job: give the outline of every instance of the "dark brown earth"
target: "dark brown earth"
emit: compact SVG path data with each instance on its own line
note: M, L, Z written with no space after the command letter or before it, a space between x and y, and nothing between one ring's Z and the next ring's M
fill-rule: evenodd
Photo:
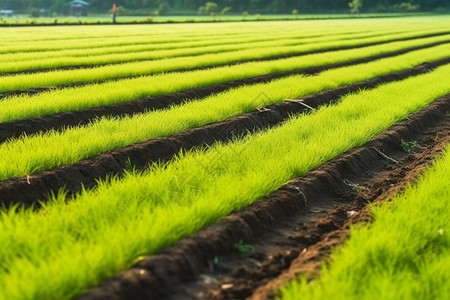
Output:
M211 225L152 256L143 259L132 267L107 280L98 287L92 288L78 299L217 299L260 299L271 297L273 289L279 287L280 283L292 278L299 273L306 273L315 276L322 258L328 255L328 250L339 244L341 239L348 235L347 226L355 221L369 221L366 204L384 199L416 177L419 171L431 162L442 149L442 144L450 141L450 118L448 114L450 107L450 94L437 100L419 112L396 124L361 147L356 148L322 165L304 176L290 181L280 189L258 202ZM401 140L418 141L419 147L411 155L400 148ZM246 247L246 251L236 252L237 244Z
M122 174L127 167L127 161L141 170L147 168L150 162L167 161L177 155L181 149L187 150L200 146L211 145L217 141L228 141L234 136L246 134L278 124L287 119L290 115L310 111L308 107L315 108L321 105L336 101L342 96L350 92L355 92L365 88L373 88L380 84L396 80L401 80L407 77L425 72L444 61L423 64L415 68L375 78L365 81L297 99L301 102L287 102L270 105L262 110L258 110L222 121L186 131L166 138L157 138L131 145L127 147L110 151L68 166L59 167L52 170L39 172L24 177L8 179L0 182L0 203L8 207L13 204L22 204L26 206L36 204L38 200L45 200L47 195L52 191L57 191L63 187L72 194L81 190L82 185L86 188L91 188L95 186L98 178L104 178L110 174ZM256 96L264 98L264 93Z

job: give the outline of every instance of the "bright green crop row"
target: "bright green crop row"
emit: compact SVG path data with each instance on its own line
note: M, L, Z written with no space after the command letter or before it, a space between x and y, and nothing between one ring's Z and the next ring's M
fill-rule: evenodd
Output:
M32 27L26 28L2 28L3 35L0 43L0 47L8 45L26 45L39 44L43 42L49 42L52 46L57 45L57 42L67 43L72 42L83 44L90 41L110 41L119 40L125 38L132 38L136 39L140 38L147 39L166 37L175 39L185 37L196 39L201 38L206 38L208 34L216 33L222 36L232 36L238 34L253 35L263 30L271 33L271 30L279 32L284 25L279 22L269 24L260 22L257 26L244 26L237 24L228 24L232 26L228 26L221 24L186 24L182 26L160 25L139 25L115 26L89 26L77 27L76 33L72 27L51 27L44 30ZM317 33L321 33L310 26L303 27L306 34ZM323 23L325 30L334 28ZM338 27L350 29L350 26L347 25ZM435 25L428 24L424 26L434 27ZM297 23L296 29L300 28L300 24ZM376 27L385 28L382 24ZM366 30L371 29L367 26L364 26Z
M29 44L23 44L7 45L7 47L0 47L0 52L4 52L4 54L16 54L25 56L30 53L32 54L41 52L58 51L69 49L81 51L83 50L88 51L94 49L110 47L131 46L147 45L151 44L156 46L175 45L182 43L187 43L195 41L206 41L211 40L206 37L188 37L184 36L170 37L165 36L159 37L137 37L132 36L128 37L122 37L118 39L96 39L93 41L89 39L77 43L76 45L72 46L73 40L66 43L55 41L55 46L51 43L46 43L42 42ZM231 36L233 37L242 38L255 36L250 34L236 34ZM223 38L230 38L229 34L218 34L218 39Z
M379 18L383 19L388 18L395 18L425 16L436 15L432 13L420 13L414 12L404 13L362 13L356 14L352 13L340 14L303 14L299 15L287 14L265 14L261 15L257 14L251 14L244 16L238 14L232 15L199 15L196 13L189 15L174 15L150 16L151 24L161 24L174 23L178 24L193 23L206 23L237 22L272 21L282 21L295 20L299 21L310 20L325 20L348 19ZM71 24L76 25L81 24L85 25L92 24L99 24L111 25L111 16L107 14L100 14L102 15L89 16L81 18L76 18L68 16L60 16L56 18L50 17L29 18L23 17L3 17L2 25L10 24L17 25L15 24L30 25L31 23L42 25L52 25L56 19L61 26ZM120 16L118 20L118 24L134 23L141 24L149 24L149 16L140 16Z
M232 38L230 43L216 45L212 44L201 47L182 47L173 49L151 50L121 52L91 56L87 55L81 56L70 56L68 57L57 55L53 57L35 60L31 60L4 62L0 62L0 72L8 72L52 68L76 65L92 65L112 63L127 62L142 60L153 60L173 57L188 56L195 56L199 55L241 51L246 49L277 48L289 46L305 45L297 50L301 52L308 51L302 49L317 49L328 48L333 49L344 45L363 44L375 40L389 41L397 39L397 37L412 36L416 37L422 34L433 33L437 31L420 31L411 35L410 32L398 34L386 34L386 32L376 33L366 33L355 35L339 35L332 37L324 37L308 39L298 39L296 36L277 39L273 39L262 41L248 40L250 41L241 40L237 43L234 43ZM28 56L27 52L24 56Z
M339 251L333 255L333 260L328 267L323 269L321 276L309 285L305 279L290 284L282 289L282 299L411 299L450 299L450 241L449 226L450 214L450 186L449 182L450 166L450 144L444 153L418 180L413 186L409 185L405 192L392 197L392 201L381 206L374 206L371 211L375 221L370 226L356 227L351 230L351 237Z
M256 37L248 35L239 35L234 37L221 36L217 37L213 40L198 39L173 43L159 43L155 44L150 41L142 41L142 38L139 38L139 44L114 45L105 47L96 47L85 49L76 49L55 50L35 52L22 52L3 54L0 58L0 62L23 61L32 60L58 56L65 57L91 56L114 53L139 52L153 50L172 49L198 47L214 45L230 44L234 43L266 41L271 40L271 38L260 36ZM277 36L277 39L288 38L302 38L303 35L286 35Z
M286 32L286 26L292 31L307 34L333 34L345 31L373 31L393 28L430 29L442 26L442 21L436 22L438 18L409 18L407 19L389 19L382 22L375 22L371 20L337 20L324 23L316 21L292 22L237 23L227 24L186 24L182 26L164 25L142 25L112 26L88 26L78 27L75 32L72 27L49 27L44 30L38 27L18 28L2 28L2 38L0 42L0 49L6 46L22 45L17 51L29 51L28 47L42 44L43 40L50 47L58 46L58 42L64 44L71 43L71 47L77 47L87 42L97 40L112 41L130 37L147 39L165 37L176 39L183 37L189 37L196 39L220 35L248 34L252 35L264 33L268 36L275 36L281 32ZM45 45L41 45L37 50L46 50ZM63 46L57 49L65 49Z
M199 40L184 42L160 44L155 45L148 41L141 45L128 45L86 49L71 49L55 51L31 52L23 52L8 54L3 54L0 58L0 62L15 62L21 64L26 61L32 61L41 59L70 57L71 60L81 56L90 56L88 57L110 54L126 53L131 56L131 53L160 50L187 49L186 53L177 53L173 54L169 52L165 55L161 53L154 54L161 57L186 56L195 48L225 45L234 45L238 44L242 46L242 49L249 48L245 45L253 43L254 49L265 45L257 43L270 42L269 46L302 44L347 39L353 39L399 33L410 32L410 29L398 30L393 31L391 28L389 31L363 32L364 33L354 32L346 32L335 34L331 37L327 35L309 37L302 34L295 34L289 33L281 34L276 37L270 37L259 35L255 37L249 36L237 36L222 38L215 36L215 40ZM211 52L210 49L205 48L203 53ZM222 51L229 51L229 47L225 47ZM45 66L45 60L40 63ZM20 67L26 70L26 65ZM130 62L135 59L132 56ZM431 31L424 31L426 33Z
M14 72L19 71L61 67L65 66L103 64L124 62L139 61L138 64L152 64L152 61L140 62L143 60L152 60L176 57L181 57L182 60L186 56L202 56L217 53L216 58L221 64L221 58L226 57L231 55L236 57L233 61L237 61L248 58L254 58L267 57L268 55L263 53L270 53L269 56L282 54L297 53L302 53L314 50L318 50L327 49L331 50L343 47L356 46L368 44L376 42L389 42L404 38L416 38L426 34L440 32L448 32L448 30L438 29L440 30L411 32L396 34L374 34L363 34L349 37L344 35L333 38L326 37L325 40L314 41L292 39L246 43L226 45L215 45L196 48L183 48L179 49L108 54L97 56L65 57L55 57L38 60L20 62L6 62L0 63L0 72ZM126 64L119 65L125 69L130 68ZM245 53L251 53L250 56L245 56Z
M78 27L75 32L72 27L48 27L44 30L35 27L21 28L2 28L3 34L0 46L12 43L26 43L30 44L45 41L59 41L66 42L70 41L81 42L90 40L92 41L100 39L114 39L133 36L134 37L159 37L163 36L174 37L186 36L191 37L197 37L212 30L210 26L197 25L194 27L188 24L185 26L178 26L175 31L173 26L161 25L142 25L112 26L88 26ZM228 27L221 31L221 33L232 35L238 33L255 33L255 29L248 29L240 27Z
M328 20L325 22L319 20L287 21L281 22L277 21L265 22L225 23L193 24L183 24L182 26L166 24L133 25L119 26L110 25L102 26L78 26L75 31L72 26L61 26L42 27L30 27L2 28L2 38L0 41L0 46L15 43L47 41L51 41L58 40L67 41L71 40L76 41L84 39L117 38L129 36L172 36L195 35L199 36L213 32L240 33L250 33L267 32L269 33L286 31L286 28L293 31L310 32L319 32L360 28L371 30L372 28L403 27L409 26L412 30L419 28L442 26L448 25L448 16L430 16L426 17L420 16L419 17L401 18L371 19L345 20Z
M94 38L86 36L82 38L74 40L71 38L60 38L53 41L36 41L30 40L20 42L14 41L4 43L0 43L0 52L3 53L47 51L50 50L64 50L68 48L77 49L87 49L113 46L152 43L154 44L186 42L196 40L206 40L210 39L210 35L208 35L204 32L198 32L192 33L181 31L173 32L169 33L155 35L149 34L142 35L142 32L145 32L145 28L127 27L128 33L123 36L114 36L110 37L106 31L105 36ZM235 30L231 31L224 29L223 31L213 33L220 37L225 38L235 36L253 36L256 34L251 31L247 32L244 30L237 31ZM45 31L46 37L51 37L51 32ZM153 27L147 27L149 32L153 31ZM91 30L99 31L99 27ZM110 31L114 27L108 27Z
M79 49L80 41L84 46L87 41L79 40L75 41L69 40L74 44L68 49L61 49L48 51L32 52L22 52L30 46L26 44L11 43L8 45L14 44L21 52L6 54L0 56L0 61L29 60L54 56L71 56L94 55L113 53L119 51L129 51L136 52L146 50L165 49L187 47L192 46L209 45L227 42L235 43L240 39L251 41L271 40L290 37L291 38L326 38L335 37L339 35L347 34L349 37L354 34L375 34L398 33L412 30L411 26L386 26L383 22L383 26L378 25L370 30L363 28L334 28L334 31L328 30L324 32L315 30L311 32L305 32L305 29L299 31L278 33L274 36L270 34L270 30L264 30L265 35L252 33L242 34L241 32L233 34L215 33L212 41L209 35L203 35L192 37L189 41L178 40L179 36L175 36L169 43L156 43L152 41L152 37L132 36L113 39L101 39L109 43L102 42L98 39L94 41L87 39L89 48ZM65 44L65 39L60 39L57 45ZM424 31L428 26L424 27L417 27L417 30ZM35 47L38 42L34 41L31 45ZM432 27L427 30L438 29L438 27ZM49 42L45 40L45 46L48 47ZM182 35L180 38L185 39L187 35ZM113 44L118 42L120 45ZM169 37L163 36L167 39Z
M46 27L44 31L41 27L29 27L7 28L2 28L2 38L0 45L5 45L11 43L30 43L44 41L49 41L62 40L63 42L71 40L76 41L114 38L118 38L130 36L140 37L178 36L189 35L193 36L202 33L211 31L211 27L203 25L197 26L186 24L186 26L180 26L176 27L168 25L138 25L116 26L81 26L74 30L73 27L66 26L52 27ZM235 33L240 28L231 26L224 29L222 32ZM241 27L243 32L254 32L254 29Z
M0 72L4 73L31 70L36 70L56 68L67 66L99 65L147 60L154 60L175 57L195 56L200 55L233 52L246 49L279 47L292 46L307 43L300 40L288 38L278 40L241 42L236 44L230 43L215 45L208 45L200 47L184 47L172 49L147 50L132 52L113 52L108 54L89 56L71 56L67 57L57 55L52 57L35 60L26 60L19 62L15 61L7 62L0 62Z
M328 31L318 31L306 32L302 30L298 32L284 32L273 35L266 31L264 35L257 33L248 33L244 34L241 32L230 34L219 32L214 33L214 39L210 39L210 35L203 35L191 37L186 41L187 34L182 36L176 35L168 42L163 43L153 37L132 36L104 39L95 39L77 40L75 45L70 48L35 52L22 51L30 46L35 46L43 43L41 42L24 43L18 44L11 43L7 46L15 45L20 52L5 53L0 57L0 61L30 60L55 56L72 56L95 55L114 53L118 51L127 52L125 51L136 52L147 50L172 49L186 47L212 45L217 45L221 43L230 43L272 40L284 38L293 38L304 39L334 37L340 35L347 35L350 37L356 34L375 34L378 32L382 34L391 33L389 34L411 31L410 26L396 27L378 26L369 30L365 28L334 28L334 32ZM65 43L65 39L60 39L56 45L60 45ZM419 27L418 30L424 31L426 28ZM45 46L49 45L49 41L45 41ZM169 36L163 36L165 41ZM433 27L427 30L438 29ZM84 46L80 49L80 43ZM73 40L68 41L75 43Z
M400 49L412 42L408 41L382 45L359 49L338 51L331 53L322 53L299 57L295 57L273 61L254 62L231 66L181 73L162 74L155 76L137 78L80 87L59 90L38 94L33 96L25 95L15 96L3 99L0 106L0 123L31 117L42 116L68 111L90 108L104 105L121 103L152 95L159 95L246 78L279 72L288 71L318 65L323 65L339 61L368 56ZM392 71L412 67L425 61L437 60L449 56L450 50L450 44L445 44L427 49L416 51L367 65L368 66L376 65L373 72L365 66L359 66L354 68L364 70L366 76L385 74ZM353 77L339 75L339 84L346 84L355 82L348 79ZM333 83L337 80L332 78L329 83ZM426 41L417 41L414 43L422 43Z
M174 32L173 26L166 29L166 32L157 25L143 25L139 27L131 26L125 26L128 34L109 39L110 32L118 27L113 26L97 27L93 30L98 34L99 31L104 33L105 37L99 37L94 40L89 37L90 33L88 33L82 38L74 41L71 34L66 35L69 39L63 38L52 41L45 40L48 37L52 37L52 30L47 30L43 31L45 34L44 42L35 40L19 42L15 41L4 42L0 41L0 53L57 50L64 50L69 48L76 49L93 49L91 48L125 45L172 43L206 40L210 40L212 35L215 38L222 38L244 36L252 37L256 36L277 37L280 32L285 32L280 27L283 23L277 22L271 26L265 25L253 26L249 29L241 25L237 27L229 28L222 25L218 26L192 25L188 25L178 26ZM310 26L304 26L298 23L290 24L293 31L304 34L306 36L316 36L333 35L337 33L349 31L356 32L383 30L387 30L390 28L386 24L378 25L374 24L373 28L365 26L361 27L352 27L347 25L342 27L322 26L320 31ZM427 25L415 27L415 29L437 29L438 27L429 24ZM150 32L156 32L160 34L154 35L150 34L142 35L146 29ZM409 24L399 25L393 28L397 28L406 29ZM191 28L190 32L184 27ZM263 36L261 32L265 33Z
M282 126L227 145L216 145L206 152L190 153L164 166L155 166L143 174L131 173L122 178L114 178L108 183L102 183L94 190L84 192L67 203L63 194L47 204L40 210L9 210L0 213L0 299L65 299L81 293L87 286L97 284L102 280L131 265L142 255L151 254L174 243L181 238L275 191L290 179L301 175L332 158L350 149L361 145L396 122L415 112L450 91L450 67L446 66L424 75L402 81L381 86L376 89L344 97L338 105L321 108L312 114L294 118ZM269 89L263 91L270 94ZM138 126L135 130L143 130Z
M234 51L218 55L214 54L208 54L191 57L185 57L171 58L154 61L145 61L123 64L111 65L90 69L68 70L60 70L49 72L30 74L24 74L0 77L2 81L0 88L0 92L4 92L40 86L47 86L67 84L78 82L91 82L91 81L112 79L129 76L145 75L184 68L193 68L201 66L235 62L240 60L261 58L290 53L303 50L307 51L315 49L316 46L302 45L298 46L265 48L256 50L250 49L239 51ZM346 50L309 55L298 58L303 60L303 67L322 65L375 55L382 54L418 46L424 46L438 42L444 42L449 40L450 35L397 42L393 42L375 46ZM231 73L229 77L235 77Z
M175 106L169 109L155 111L121 119L113 118L104 118L88 126L76 127L60 132L48 132L37 135L23 137L0 144L0 180L12 177L20 177L37 171L50 169L59 166L72 164L82 159L88 158L110 150L153 138L168 136L192 128L219 121L251 111L258 107L276 103L288 98L294 98L334 88L411 67L424 59L431 60L442 57L448 57L449 47L438 50L433 49L386 59L366 64L326 71L317 76L294 76L273 81L269 83L246 86L234 89L196 101L192 101L183 105Z

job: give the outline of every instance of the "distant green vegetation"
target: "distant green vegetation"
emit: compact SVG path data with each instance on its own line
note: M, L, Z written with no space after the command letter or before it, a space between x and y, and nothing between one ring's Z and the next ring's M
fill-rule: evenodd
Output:
M450 8L448 1L444 0L360 0L323 0L319 1L303 0L261 0L257 1L239 0L216 1L212 0L192 0L188 1L166 0L131 0L127 1L119 0L117 2L119 15L131 15L135 14L149 16L157 16L175 14L200 14L207 15L242 14L246 11L250 14L289 14L296 9L298 14L325 13L348 13L352 10L348 3L358 3L358 9L351 11L355 13L361 12L366 13L385 12L440 11ZM71 11L69 1L63 0L2 0L0 9L11 9L23 14L25 13L36 16L68 15ZM90 5L85 7L83 13L91 14L111 12L113 1L89 0Z
M135 45L134 49L129 47L125 49L96 49L101 53L89 55L89 50L78 50L79 54L70 51L66 57L63 53L37 53L50 56L46 57L32 58L37 55L29 52L14 56L14 60L2 62L2 60L7 60L6 54L0 58L0 71L5 73L12 72L79 65L98 65L125 62L140 61L141 65L145 63L150 64L149 60L156 60L165 58L197 56L200 60L204 55L218 53L220 58L225 53L236 55L235 61L241 60L244 53L251 51L254 55L248 58L259 58L268 56L260 53L269 52L271 56L290 52L299 54L309 51L326 49L331 50L342 47L349 47L363 45L371 43L393 41L400 39L419 37L423 35L445 33L450 31L441 29L427 30L418 30L411 33L404 29L399 33L380 30L380 32L370 32L324 36L309 38L295 35L291 37L287 36L266 40L261 35L260 40L247 37L232 37L223 40L222 44L216 45L211 40L209 44L204 44L196 48L194 43L174 43L176 48L170 49L173 43L154 45L149 45L153 39L148 39L146 45ZM124 65L124 70L129 68ZM170 48L164 50L164 46ZM255 48L261 50L255 52ZM449 37L444 35L440 38ZM160 61L154 64L164 62Z
M280 298L285 300L304 299L418 299L422 300L433 299L448 299L450 295L450 237L449 229L450 211L450 187L449 183L450 165L450 145L447 145L444 155L422 174L417 182L407 187L406 191L395 196L381 206L373 206L371 212L374 217L374 223L369 226L352 228L350 238L340 250L334 252L333 259L323 270L319 278L309 283L304 278L297 282L290 283L282 289Z
M314 20L337 19L383 18L406 17L424 15L430 15L427 13L376 13L354 14L262 14L250 14L227 15L193 15L141 16L123 16L117 17L117 23L140 23L144 24L153 23L191 23L214 22L226 22L284 20ZM46 24L50 25L59 24L108 24L112 23L112 18L108 15L92 15L94 16L80 17L59 16L53 17L43 17L35 18L26 16L18 17L0 17L0 26L7 25L21 24L25 25Z

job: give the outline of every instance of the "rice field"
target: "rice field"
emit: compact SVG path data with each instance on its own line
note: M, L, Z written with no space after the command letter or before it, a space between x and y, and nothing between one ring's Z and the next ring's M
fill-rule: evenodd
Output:
M0 299L286 299L363 298L448 299L448 253L448 147L450 127L450 18L444 15L382 19L306 20L185 24L149 24L110 26L63 26L2 28L0 46L0 263Z

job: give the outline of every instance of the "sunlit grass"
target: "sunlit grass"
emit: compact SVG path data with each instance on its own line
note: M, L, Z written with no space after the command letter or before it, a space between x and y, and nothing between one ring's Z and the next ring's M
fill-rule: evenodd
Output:
M0 43L0 53L28 52L35 52L59 50L66 50L69 43L73 50L82 49L87 50L117 45L138 45L143 43L162 44L211 40L211 34L218 40L229 37L262 37L261 32L266 32L264 36L276 38L289 33L293 36L300 34L305 37L331 35L348 32L361 32L392 30L401 30L414 27L421 30L437 28L439 24L433 18L424 22L420 19L406 19L396 20L396 28L392 26L394 20L387 22L377 22L360 20L355 24L351 21L330 21L325 24L313 21L303 22L277 22L234 24L185 24L181 26L177 26L175 31L173 25L103 26L87 26L77 27L77 33L69 29L72 27L52 27L41 30L32 27L26 28L3 28ZM293 32L286 32L285 28L288 23ZM316 30L319 25L321 30Z
M448 32L448 30L439 29L429 30L419 30L413 31L404 29L399 32L391 29L355 34L337 34L323 37L303 38L291 34L266 40L262 39L266 36L262 35L258 39L247 37L242 38L236 37L229 38L229 43L225 41L219 45L215 44L215 40L209 40L209 44L204 44L200 47L195 47L196 43L175 43L174 49L163 49L157 49L166 44L153 45L151 40L142 45L136 45L122 49L99 48L98 55L92 55L85 49L72 52L76 55L65 56L62 51L51 53L39 52L35 54L27 52L20 55L15 55L16 59L8 62L8 56L4 55L0 61L0 72L14 72L26 70L35 70L80 65L93 65L161 59L175 57L195 56L209 54L219 54L239 51L238 54L247 49L276 48L291 47L291 52L304 52L319 49L333 49L344 46L349 46L381 41L391 41L398 38L413 37L433 33ZM42 57L44 53L48 57Z
M324 107L311 114L295 117L283 125L226 145L216 145L206 152L196 151L183 155L164 166L154 166L144 173L129 173L123 178L113 178L107 182L100 183L97 189L83 192L66 204L64 194L48 202L41 210L3 211L0 217L0 271L0 298L9 299L40 298L69 298L132 264L140 255L150 254L175 242L183 236L193 233L204 226L246 206L277 189L290 179L304 174L313 168L354 147L361 145L396 122L424 107L438 97L450 92L449 65L425 75L381 86L377 89L347 96L337 105Z
M374 217L374 223L369 226L352 228L350 238L341 249L337 250L328 266L323 269L321 276L310 284L304 279L286 285L281 292L281 299L448 299L450 295L450 246L449 222L450 218L450 187L449 183L450 165L450 144L444 153L413 185L409 185L405 191L392 197L391 201L381 206L373 206L371 212Z
M275 61L255 62L233 66L188 72L163 74L100 84L95 84L77 88L71 88L42 93L34 96L22 95L3 99L0 108L0 123L32 117L49 115L69 111L125 102L144 97L172 93L194 88L279 72L294 70L300 68L334 62L338 60L345 60L347 56L355 58L362 56L360 52L367 53L368 49L359 49L357 50L346 50L328 54L329 53L318 54L302 57L295 57ZM297 94L289 93L290 97L296 97L320 91L327 88L333 88L412 67L425 61L433 61L450 56L450 44L445 44L427 49L415 51L409 53L364 64L341 68L324 72L320 75L308 77L297 82L293 82L291 89L297 90ZM304 81L313 82L318 87L305 90ZM377 53L381 47L375 46L371 54ZM245 94L244 99L239 100L247 99L249 94ZM298 76L292 78L304 78L304 76ZM265 85L256 85L257 89ZM251 93L249 97L257 97ZM260 93L252 89L253 93Z
M73 64L77 63L76 58L83 57L100 56L110 54L124 54L125 58L119 61L131 61L143 58L141 56L133 57L133 53L146 52L148 57L145 59L155 59L165 57L170 57L196 55L204 53L212 53L217 50L228 51L236 50L232 46L240 45L242 49L249 48L252 43L254 48L264 46L291 45L315 42L329 42L334 40L349 39L399 33L410 31L410 29L400 29L396 28L396 30L358 30L342 32L339 31L331 37L326 33L300 33L294 34L290 32L280 34L275 37L269 37L265 35L261 35L243 34L237 33L232 36L228 34L222 35L217 34L213 40L208 37L184 37L178 41L175 37L172 41L167 41L168 37L163 38L165 42L159 44L157 38L151 37L146 38L140 37L123 37L119 39L114 39L108 43L100 45L103 47L94 47L98 41L89 41L93 46L86 49L72 49L32 52L26 52L20 51L20 45L18 47L19 52L0 55L0 62L17 62L17 66L24 70L28 68L23 62L28 61L41 60L41 65L47 68L55 62L44 60L50 58L57 59L66 58ZM102 64L106 61L101 57L97 57L99 63ZM164 50L168 51L165 56L160 50ZM89 64L95 64L96 60L91 60ZM44 62L51 62L48 65ZM39 44L43 42L38 42L34 44ZM204 47L204 49L194 49ZM194 50L199 52L189 52ZM83 59L78 61L83 63ZM118 61L110 61L116 63ZM223 47L227 45L230 47Z
M121 64L109 65L86 69L68 70L59 70L29 74L22 74L0 77L1 81L0 92L4 92L43 86L55 86L79 82L87 82L120 78L120 77L146 75L168 71L193 68L203 66L223 64L249 59L255 59L273 56L333 47L322 43L291 46L280 46L256 49L247 49L216 54L207 54L185 57L177 57L146 61L132 62ZM450 34L441 36L396 42L389 42L375 46L307 55L298 58L304 60L304 66L317 66L386 53L419 46L424 46L438 42L445 42L450 41ZM364 44L364 39L336 42L332 42L328 44L342 44L359 45ZM368 38L372 41L389 40L389 35L375 38Z
M318 76L294 76L277 80L267 83L241 87L220 93L203 99L172 107L168 109L139 114L121 119L115 118L104 118L89 125L67 129L61 132L53 131L11 140L0 145L0 155L3 159L0 163L0 180L11 177L22 176L37 171L44 170L63 165L68 165L103 152L153 138L168 136L182 131L225 119L251 111L260 106L264 106L292 98L315 93L397 70L430 56L424 51L420 56L411 54L401 57L378 61L367 64L326 71ZM439 86L445 87L447 83L443 79L436 83L431 78L429 82L430 87L436 86L436 92ZM450 70L450 65L438 69L443 78L447 77L446 71ZM446 55L449 51L447 47L440 55ZM432 57L437 51L427 52ZM106 93L106 97L112 97Z

